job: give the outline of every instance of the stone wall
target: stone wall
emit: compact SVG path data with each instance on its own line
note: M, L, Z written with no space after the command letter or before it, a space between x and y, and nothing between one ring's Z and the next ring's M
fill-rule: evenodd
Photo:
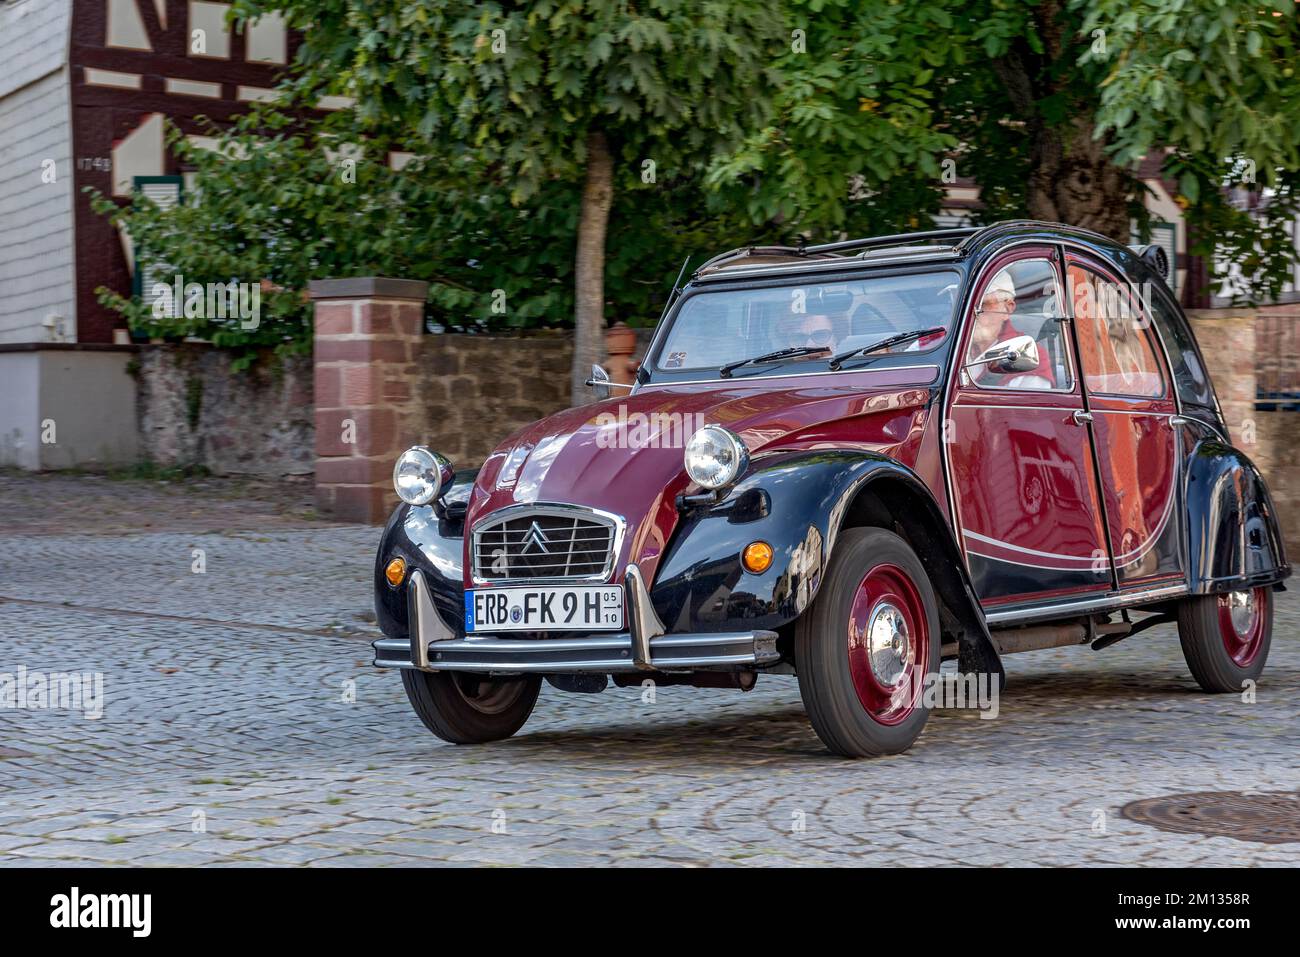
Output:
M422 339L416 365L415 387L419 396L419 418L411 424L418 434L412 439L448 456L457 468L478 466L501 441L531 421L569 407L569 373L572 360L572 339L569 335L541 333L510 338L452 334L428 335Z
M1234 443L1243 442L1243 429L1255 416L1256 381L1255 376L1255 315L1253 310L1216 309L1212 310L1189 310L1188 316L1207 366Z
M1290 556L1300 556L1300 413L1281 411L1260 412L1255 409L1257 367L1255 311L1248 309L1189 310L1193 329L1208 367L1234 443L1261 469L1274 500Z
M203 344L140 346L133 369L138 382L137 405L141 460L168 467L200 467L219 475L275 476L309 474L313 471L313 415L312 364L308 356L281 360L269 354L245 371L232 371L232 353Z
M1300 413L1287 411L1272 411L1256 413L1256 443L1242 447L1264 474L1281 522L1289 556L1294 564L1300 557Z

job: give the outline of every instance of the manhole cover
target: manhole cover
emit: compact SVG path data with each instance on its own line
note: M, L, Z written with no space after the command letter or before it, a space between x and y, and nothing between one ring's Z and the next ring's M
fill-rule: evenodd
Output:
M1300 842L1300 792L1281 792L1250 794L1230 791L1178 794L1131 802L1120 809L1123 817L1167 831L1231 837L1239 840L1272 843Z

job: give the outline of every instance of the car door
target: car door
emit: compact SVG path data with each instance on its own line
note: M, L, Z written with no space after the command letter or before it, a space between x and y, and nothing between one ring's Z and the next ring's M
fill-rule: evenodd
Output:
M1183 578L1176 427L1177 405L1165 357L1141 298L1105 264L1083 254L1067 253L1066 272L1084 386L1086 390L1116 576L1121 588L1146 586Z
M1085 404L1065 315L1060 255L1052 246L1021 247L992 261L977 278L966 308L945 425L945 439L956 518L973 585L985 609L1105 591L1113 585L1095 464L1086 419ZM1042 361L1033 374L993 375L984 367L970 365L988 345L1015 335L1033 336Z

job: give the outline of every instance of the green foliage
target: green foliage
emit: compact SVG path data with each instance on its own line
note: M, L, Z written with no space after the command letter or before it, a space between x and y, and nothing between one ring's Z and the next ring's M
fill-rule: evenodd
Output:
M1272 300L1292 276L1296 260L1295 243L1286 231L1300 211L1296 172L1300 167L1300 85L1295 74L1300 57L1300 25L1293 0L1270 0L1247 4L1207 0L1072 0L1073 8L1085 11L1084 32L1103 31L1104 44L1090 46L1081 61L1106 68L1095 113L1098 133L1112 136L1116 162L1135 160L1164 145L1171 149L1164 172L1177 183L1177 198L1184 204L1192 241L1188 251L1237 269L1232 283L1227 269L1210 275L1217 294L1229 294L1240 303Z
M1215 252L1243 268L1254 299L1273 293L1296 256L1281 227L1296 205L1291 171L1300 166L1300 88L1293 73L1300 32L1291 2L1265 0L1253 5L1206 0L786 0L774 4L676 0L549 0L527 5L461 0L236 0L235 16L246 19L277 8L304 34L298 62L277 104L258 104L221 137L220 151L198 150L173 133L170 140L195 180L183 206L164 213L143 199L124 207L98 196L95 207L128 229L143 261L165 261L192 282L265 281L261 325L251 331L214 319L157 319L128 299L105 289L101 298L150 336L200 336L245 354L310 348L309 307L302 295L309 279L377 274L428 280L432 321L465 329L566 325L574 313L574 250L589 131L603 132L614 157L614 190L605 273L607 317L652 323L682 259L740 245L887 232L929 226L953 173L980 183L986 222L1029 214L1045 147L1084 124L1123 167L1154 150L1166 150L1201 251ZM1247 159L1255 164L1257 199L1267 186L1267 213L1252 220L1220 188ZM323 115L307 109L324 94L352 97L355 107ZM1138 183L1129 175L1120 195L1105 198L1140 213ZM390 150L417 156L400 171L388 167Z
M184 207L165 212L140 199L124 210L102 196L95 205L129 230L144 261L166 261L190 281L265 280L274 286L257 331L210 319L157 319L125 298L106 290L102 298L148 335L201 336L222 345L300 350L310 345L309 308L300 294L311 278L382 274L429 280L431 319L456 329L565 324L573 314L573 265L586 129L601 128L615 153L615 196L606 275L612 317L651 323L683 257L743 241L764 241L771 231L709 202L702 178L704 164L767 107L763 92L774 80L766 51L777 22L767 7L665 0L637 9L626 3L542 3L524 10L489 4L274 0L237 6L244 18L278 7L306 31L298 68L277 105L259 104L223 137L219 152L195 149L173 133L170 141L197 181ZM323 117L290 118L326 94L348 95L357 106ZM389 149L418 156L398 172L387 167ZM353 181L345 181L343 157L354 159Z
M243 0L235 9L243 17L271 9L284 9L290 24L306 29L298 91L343 93L356 99L359 122L374 130L401 126L435 153L469 157L501 177L513 202L520 204L552 180L581 181L587 132L598 128L610 138L615 154L631 165L652 157L662 171L673 172L761 122L768 111L768 90L779 78L770 64L781 22L772 5L721 0L655 0L637 5L623 0L551 0L525 5L467 0Z
M1105 70L1095 111L1098 131L1113 133L1116 161L1138 161L1153 147L1172 146L1193 154L1219 157L1242 156L1254 159L1263 183L1272 183L1275 169L1300 167L1300 87L1295 77L1300 37L1293 0L1261 0L1247 4L1213 0L1072 0L1071 7L1084 11L1082 30L1089 35L1095 30L1104 30L1104 44L1088 46L1079 61L1083 64L1097 64ZM1190 172L1182 191L1196 201Z
M771 219L795 224L811 234L846 229L868 222L923 224L942 190L940 160L961 143L940 121L937 106L950 66L964 62L965 51L954 42L954 14L963 5L957 0L904 4L869 0L794 0L787 5L790 30L776 64L782 76L772 122L745 139L711 169L709 183L730 193L756 223ZM932 195L919 205L907 202L925 194L927 184ZM896 195L901 184L906 199Z

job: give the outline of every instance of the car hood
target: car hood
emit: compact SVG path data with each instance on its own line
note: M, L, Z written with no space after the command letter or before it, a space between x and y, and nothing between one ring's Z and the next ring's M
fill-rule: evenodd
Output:
M502 507L533 503L564 503L592 507L621 516L627 524L616 579L629 561L637 561L649 578L678 520L675 499L681 491L698 491L684 471L683 446L702 425L719 424L739 434L753 457L769 451L859 448L893 455L907 462L917 441L937 367L902 370L883 369L833 375L790 376L772 379L647 386L636 393L570 409L535 422L504 442L483 464L469 503L466 528ZM466 537L465 569L468 583L470 536Z

